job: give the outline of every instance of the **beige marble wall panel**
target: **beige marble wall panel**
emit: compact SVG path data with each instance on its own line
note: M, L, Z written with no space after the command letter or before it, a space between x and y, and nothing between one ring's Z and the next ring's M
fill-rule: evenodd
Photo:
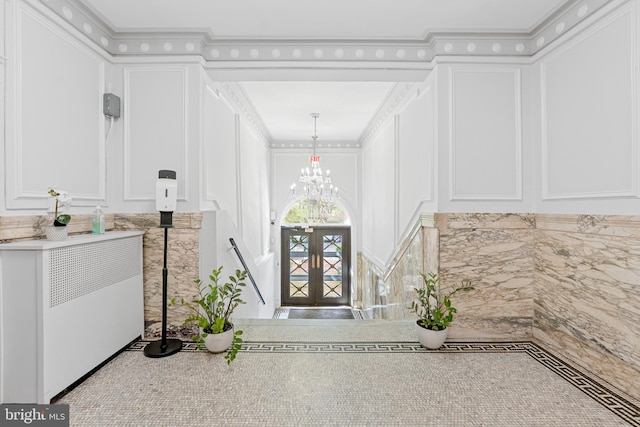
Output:
M614 236L631 238L640 240L640 216L600 215L570 215L566 214L562 215L555 214L536 214L537 229L559 231L571 233L583 233Z
M388 302L386 310L386 319L392 320L403 319L410 319L416 316L407 308L415 296L414 288L420 285L422 268L425 263L424 258L425 254L423 240L423 233L421 229L419 232L415 234L405 249L403 255L399 260L395 268L391 273L386 281L387 284Z
M39 239L44 238L44 226L52 225L53 221L53 215L32 215L30 216L0 216L0 243L7 243L13 241ZM68 226L70 234L82 234L91 232L91 215L87 214L75 215L74 213ZM105 214L105 227L107 231L114 229L114 214Z
M406 317L406 310L400 296L402 292L397 289L397 280L394 281L395 285L392 285L392 279L384 280L382 273L374 263L364 255L361 255L362 261L361 280L360 284L363 289L363 304L362 308L367 317L376 319L393 320L400 319Z
M420 273L424 272L437 271L438 261L438 230L433 228L419 227L403 244L393 268L385 280L381 271L366 256L360 255L361 261L359 273L359 285L362 289L363 295L363 308L369 317L389 320L412 319L417 317L407 308L415 296L414 287L418 286L422 280Z
M167 290L168 299L175 298L179 301L182 297L190 301L198 295L193 282L199 275L199 261L198 251L199 243L197 230L187 229L170 229L168 234L167 257ZM143 258L144 284L145 324L151 324L160 322L162 318L162 289L164 230L155 228L146 231L143 241L144 254ZM167 315L167 323L175 327L180 326L188 314L183 307L173 306L168 308Z
M486 214L465 214L464 224L471 228L462 228L462 222L456 221L456 229L440 229L440 272L443 289L448 289L468 279L475 288L472 292L457 293L451 301L458 311L450 332L451 339L463 338L468 339L531 339L533 326L534 248L534 230L531 226L529 215L508 215L498 216L506 219L497 221L510 226L505 229L496 228L496 221L491 221L492 226L488 228L478 228L487 224Z
M168 300L175 297L178 301L182 297L189 301L197 296L197 290L193 283L199 274L199 231L202 219L202 213L173 213L173 227L168 229L167 260L167 268ZM162 278L164 258L164 228L159 228L159 214L118 214L115 218L115 227L120 230L145 230L143 241L144 300L145 308L145 324L150 325L147 331L152 333L159 328L162 317ZM188 314L184 308L177 306L168 307L167 316L168 329L174 330L178 329Z
M423 246L423 262L421 271L426 274L430 272L438 272L440 267L439 266L440 259L439 252L439 244L440 240L439 231L437 228L429 228L425 227L422 231Z
M379 318L380 305L382 304L377 284L379 279L378 271L375 265L363 253L358 253L359 266L358 275L358 294L362 304L360 308L364 311L368 318Z
M470 229L474 228L485 229L534 229L536 226L536 218L535 214L523 213L438 213L436 216L436 224L439 229Z
M160 213L143 213L141 214L116 214L114 217L116 227L120 230L138 230L152 228L158 228L160 221ZM172 219L172 229L200 229L203 215L198 211L193 213L174 213Z
M536 319L534 336L544 344L555 349L636 397L640 397L640 241L635 235L637 218L609 217L585 224L584 216L560 216L553 218L547 217L545 223L553 230L538 230L536 241L536 297L535 301ZM631 226L624 230L622 225L626 219L631 219ZM626 368L617 369L622 363Z
M561 357L586 369L619 390L635 399L640 400L640 372L631 365L599 348L593 343L583 341L581 337L577 337L570 331L558 326L556 318L551 318L536 310L534 340L547 349L557 353Z

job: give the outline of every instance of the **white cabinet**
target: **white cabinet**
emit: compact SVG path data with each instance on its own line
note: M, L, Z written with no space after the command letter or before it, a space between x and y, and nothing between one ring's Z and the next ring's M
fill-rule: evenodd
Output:
M0 403L49 403L52 398L144 333L142 250L142 231L110 232L100 235L77 235L60 242L37 240L0 244Z

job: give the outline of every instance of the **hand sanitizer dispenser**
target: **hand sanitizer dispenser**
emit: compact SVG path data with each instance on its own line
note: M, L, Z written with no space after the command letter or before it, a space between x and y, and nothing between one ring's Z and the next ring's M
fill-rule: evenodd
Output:
M156 208L161 214L160 227L172 227L172 212L176 209L177 201L177 189L176 172L171 170L160 170L156 184Z
M182 346L182 340L175 338L167 339L167 296L168 280L167 257L168 230L172 225L172 213L176 209L177 199L177 191L176 172L169 170L160 170L156 184L156 207L160 212L161 218L159 227L164 228L164 237L162 281L162 336L160 340L150 342L144 349L145 356L155 358L169 356L181 350Z

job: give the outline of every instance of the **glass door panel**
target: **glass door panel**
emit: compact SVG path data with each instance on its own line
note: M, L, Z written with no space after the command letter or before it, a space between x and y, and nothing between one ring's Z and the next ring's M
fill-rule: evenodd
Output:
M323 262L322 266L323 292L323 298L339 298L343 297L342 264L341 248L342 248L342 235L323 235L323 251L322 256Z
M302 305L307 304L312 300L310 293L310 274L311 270L310 255L310 243L311 234L302 232L294 229L288 229L283 234L283 250L286 245L287 256L283 264L283 285L286 276L286 286L283 286L283 293L282 297L283 301L288 301L288 304L298 304Z
M315 227L306 229L290 228L282 228L282 305L348 305L350 301L349 264L350 252L349 245L350 231L349 227Z

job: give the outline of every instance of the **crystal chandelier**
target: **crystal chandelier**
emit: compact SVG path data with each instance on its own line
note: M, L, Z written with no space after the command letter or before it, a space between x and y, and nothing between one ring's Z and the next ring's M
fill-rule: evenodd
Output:
M335 201L338 197L338 188L331 183L330 170L323 171L320 165L320 156L316 155L317 129L317 123L318 113L311 113L311 117L314 119L313 154L309 159L310 166L303 167L300 172L299 182L303 185L302 193L303 201L307 206L307 213L308 219L317 220L326 219L332 212L334 207ZM296 183L293 183L290 188L292 197L296 197Z

